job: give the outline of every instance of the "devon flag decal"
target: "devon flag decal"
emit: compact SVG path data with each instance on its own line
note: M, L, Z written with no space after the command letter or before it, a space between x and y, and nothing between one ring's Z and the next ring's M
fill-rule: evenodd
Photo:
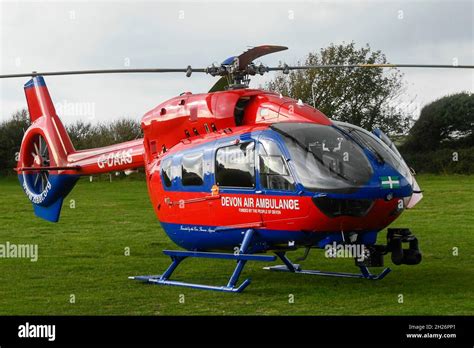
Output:
M399 188L400 186L400 181L398 176L382 176L381 178L380 176L381 185L383 189L390 189Z

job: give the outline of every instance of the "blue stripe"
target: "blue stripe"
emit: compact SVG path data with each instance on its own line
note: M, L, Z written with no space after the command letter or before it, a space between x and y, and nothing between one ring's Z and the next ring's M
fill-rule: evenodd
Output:
M248 228L239 228L228 230L217 230L216 226L194 225L190 224L168 223L161 222L162 227L173 242L183 248L190 250L202 251L225 250L231 251L240 246L245 232ZM295 246L312 245L323 249L326 244L330 244L335 241L339 243L342 239L340 232L334 233L294 231L271 230L265 229L255 229L256 232L252 244L249 249L248 253L252 253L278 249L282 246L287 246L289 241L295 241ZM358 231L366 245L375 243L376 231L370 231L362 232ZM367 238L362 237L367 233Z

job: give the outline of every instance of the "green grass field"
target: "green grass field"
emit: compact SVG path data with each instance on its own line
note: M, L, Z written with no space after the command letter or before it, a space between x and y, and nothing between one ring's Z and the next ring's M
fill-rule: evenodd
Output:
M169 259L160 251L176 248L165 235L154 215L149 201L145 182L128 180L92 182L82 179L65 201L60 222L54 225L34 217L30 204L14 178L0 179L0 243L39 244L39 257L37 263L26 259L0 259L0 315L290 315L474 315L474 176L419 176L418 180L425 196L422 202L414 209L404 213L394 226L411 228L419 239L424 259L419 266L393 266L389 256L385 258L386 266L391 266L394 271L381 281L334 278L262 271L263 262L249 262L241 278L252 276L252 283L241 295L181 288L149 285L126 279L130 275L159 274L169 265ZM222 285L226 282L235 262L194 259L184 261L173 278L215 285ZM322 251L314 250L302 265L306 268L353 272L357 270L352 260L330 260L325 258ZM302 256L302 251L290 253L291 257ZM453 247L458 247L459 256L453 256ZM75 209L70 208L70 199L75 200ZM130 248L130 256L125 256L126 247ZM294 303L289 303L290 294L294 296ZM399 303L399 294L403 295L403 303ZM75 296L75 303L70 303L71 295Z

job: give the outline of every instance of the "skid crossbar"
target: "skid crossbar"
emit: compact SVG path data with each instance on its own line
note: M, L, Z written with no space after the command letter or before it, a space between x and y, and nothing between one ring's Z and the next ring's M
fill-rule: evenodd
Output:
M131 279L142 281L153 284L160 285L179 286L199 289L238 293L241 292L250 284L251 280L249 279L244 280L240 286L236 286L241 273L247 261L260 261L271 262L276 260L276 256L268 255L263 255L245 254L249 249L254 233L254 229L248 229L245 234L239 252L234 254L228 253L201 252L193 251L183 251L163 250L164 254L170 256L172 262L166 271L161 275L138 276L128 277ZM181 262L188 257L236 260L237 264L226 286L214 286L170 280L169 278Z
M368 267L362 265L358 265L362 273L353 273L333 272L314 270L302 270L298 264L293 264L287 257L284 252L277 252L276 255L283 261L284 265L280 265L268 267L264 267L264 270L289 272L302 274L337 277L350 278L359 278L373 280L379 280L384 278L387 274L391 272L391 268L385 268L381 273L376 275L370 273Z

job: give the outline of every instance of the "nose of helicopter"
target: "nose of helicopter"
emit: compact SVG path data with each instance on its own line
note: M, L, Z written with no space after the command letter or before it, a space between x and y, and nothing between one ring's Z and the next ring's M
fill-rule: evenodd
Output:
M380 163L375 161L371 163L373 171L373 174L368 182L359 189L358 191L354 192L354 196L361 198L368 198L373 199L382 198L388 200L395 198L402 198L411 196L413 192L412 182L410 173L405 171L401 172L388 163L386 162Z
M315 193L311 199L321 214L318 219L325 217L325 223L322 224L326 230L376 230L384 228L399 216L406 206L410 197L413 193L413 189L409 178L406 177L387 163L372 163L373 170L373 174L368 182L354 191L349 193Z

